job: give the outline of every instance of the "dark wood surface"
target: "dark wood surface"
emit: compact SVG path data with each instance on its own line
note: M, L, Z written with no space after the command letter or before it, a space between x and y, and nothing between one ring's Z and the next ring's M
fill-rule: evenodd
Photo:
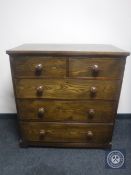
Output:
M76 57L74 58L70 58L69 61L69 76L72 77L82 77L86 78L89 77L100 78L98 77L105 78L109 78L120 79L124 68L125 60L123 59L118 59L120 60L113 58L105 58L107 57L101 58L94 58L96 57L88 58ZM93 66L94 66L97 65L98 67L98 72L96 72L93 70Z
M112 125L110 124L90 124L70 123L59 123L53 122L55 123L35 122L21 122L21 126L22 134L25 140L29 141L33 141L52 142L71 142L98 143L108 143L111 141L112 133ZM87 135L90 131L92 134L92 136Z
M34 141L30 141L20 140L19 143L20 147L23 148L28 148L29 146L32 147L43 147L50 148L48 147L53 148L67 148L65 149L69 148L73 148L73 149L75 148L84 149L82 148L86 149L84 148L89 149L111 149L112 145L112 143L111 142L105 143L91 143L87 142L89 143L85 142L87 143L81 142L48 142Z
M18 112L18 121L21 137L20 145L25 146L29 145L34 146L73 147L100 148L107 148L111 147L111 142L115 120L122 82L126 58L129 53L110 45L59 45L28 44L6 51L10 56L11 69L17 110Z
M98 80L90 80L72 79L18 79L15 81L16 87L16 97L19 98L32 98L61 99L97 99L114 100L118 98L117 90L119 89L120 83L117 79L117 81L113 80L102 80L104 81ZM41 85L43 88L43 93L42 95L38 95L37 90ZM95 87L97 92L94 94L91 93L91 88L94 87Z
M37 100L17 99L17 101L19 109L19 116L21 120L30 121L30 120L37 121L48 121L55 122L53 121L66 122L83 122L87 123L98 122L102 123L103 122L108 123L112 123L114 118L115 110L116 106L115 102L111 101L69 101L63 100L65 101L59 100ZM44 109L42 114L42 111L40 116L39 114L40 109Z
M66 75L66 58L62 57L51 57L47 56L43 57L32 57L27 56L23 57L19 58L21 59L17 59L17 56L14 60L14 69L15 77L19 78L28 77L33 77L37 78L46 77L57 77L55 78L61 77L65 77ZM42 65L42 69L41 72L37 72L37 66L41 64Z
M85 58L80 57L76 57L74 58L70 57L68 63L66 57L62 57L40 56L21 56L19 60L16 56L14 59L14 73L16 78L48 78L55 77L53 78L65 77L68 75L69 77L92 78L111 78L118 79L122 78L119 76L123 73L125 59L121 58L120 59L110 58L105 58L97 57L99 58L91 57L93 58L83 57ZM38 65L41 65L42 67L41 71L39 72L36 71ZM92 67L97 65L98 67L98 72L95 72L94 68Z
M70 55L74 54L75 55L106 55L113 56L111 55L122 56L128 56L129 54L129 52L123 50L116 47L112 45L104 44L24 44L20 46L6 51L6 53L10 55L23 54L47 54Z

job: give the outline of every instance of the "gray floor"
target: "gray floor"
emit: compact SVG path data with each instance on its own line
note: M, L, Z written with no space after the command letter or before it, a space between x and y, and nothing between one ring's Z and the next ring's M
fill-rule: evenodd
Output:
M131 174L131 120L127 119L120 119L116 121L115 129L114 133L113 142L113 149L124 149L126 152L126 169L109 169L105 168L105 150L91 149L65 149L43 148L32 148L24 149L19 148L18 143L18 138L16 124L15 120L11 119L0 119L0 175L58 175L88 175L86 174L93 175L109 175L107 174L116 175L118 174L127 175Z

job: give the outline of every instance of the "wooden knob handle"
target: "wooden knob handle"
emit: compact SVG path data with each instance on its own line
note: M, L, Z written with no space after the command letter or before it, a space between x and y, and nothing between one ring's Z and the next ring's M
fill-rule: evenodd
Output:
M97 91L97 88L95 87L91 87L91 89L90 90L92 95L95 95Z
M95 115L95 110L93 109L89 109L88 112L89 116L92 117Z
M42 96L43 94L43 86L39 86L38 88L37 86L37 94L38 96Z
M42 107L38 109L38 116L39 118L43 117L44 113L45 113L45 109Z
M40 130L39 137L40 135L40 139L43 139L44 138L46 133L45 130L41 129L43 130Z
M41 74L43 69L43 65L41 64L39 64L35 66L35 71L37 75L40 75Z
M92 71L95 72L99 72L99 66L96 64L92 66Z
M93 137L93 132L92 131L88 131L87 133L87 137L88 139L92 139Z

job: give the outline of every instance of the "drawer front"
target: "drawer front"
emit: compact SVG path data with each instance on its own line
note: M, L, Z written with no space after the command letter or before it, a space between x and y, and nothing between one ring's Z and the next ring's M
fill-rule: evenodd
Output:
M19 109L19 113L20 119L25 120L45 121L56 121L71 122L75 121L76 122L113 122L116 104L114 102L104 101L72 101L48 100L30 100L24 99L26 100L17 100L18 107Z
M112 125L100 124L101 125L97 124L73 124L65 123L67 124L61 123L55 123L37 122L21 122L20 124L23 138L27 141L32 141L51 142L82 142L87 143L85 142L94 143L106 143L110 142L112 134L112 129L113 129Z
M108 81L93 80L67 79L69 80L63 79L59 79L55 80L51 79L17 79L16 81L15 79L16 89L16 94L17 98L42 98L61 99L106 99L113 100L117 98L118 96L120 81L114 81L106 80Z
M70 58L69 61L69 76L72 77L103 77L109 78L120 79L122 75L122 73L124 69L125 60L123 59L115 58L117 59L109 58Z
M26 56L20 57L19 55L19 59L16 57L13 62L14 66L13 65L14 71L14 73L15 77L19 78L20 77L54 77L65 77L66 75L66 58L62 57L54 57L44 56L40 57L30 56Z

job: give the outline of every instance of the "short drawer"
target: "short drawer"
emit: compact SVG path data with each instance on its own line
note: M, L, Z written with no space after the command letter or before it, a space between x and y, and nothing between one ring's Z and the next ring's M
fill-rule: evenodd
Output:
M18 59L17 57L13 58L13 66L14 76L18 78L21 77L38 77L36 78L45 77L65 77L66 75L66 58L64 57L59 57L51 56L53 57L47 56L18 56Z
M124 69L125 60L120 58L93 58L84 57L86 58L80 57L82 58L78 57L80 58L70 58L69 61L69 76L72 77L89 77L100 78L98 77L105 78L109 78L120 79L122 75L122 73Z
M110 80L105 81L107 80L102 81L98 80L91 80L71 79L55 79L57 80L51 79L17 79L16 81L15 79L16 91L16 97L19 98L40 98L59 99L102 99L113 100L117 98L119 93L120 81Z
M20 124L23 140L28 141L32 141L51 142L82 142L87 143L85 142L94 143L107 143L111 141L112 133L112 128L113 130L112 124L107 124L109 125L103 124L82 124L60 123L56 123L38 122L21 122Z
M116 105L115 102L103 101L71 101L51 100L36 100L18 99L17 101L19 112L19 116L21 120L30 121L28 120L41 121L48 121L75 122L89 122L87 123L94 122L107 122L112 123L114 120L115 109Z

